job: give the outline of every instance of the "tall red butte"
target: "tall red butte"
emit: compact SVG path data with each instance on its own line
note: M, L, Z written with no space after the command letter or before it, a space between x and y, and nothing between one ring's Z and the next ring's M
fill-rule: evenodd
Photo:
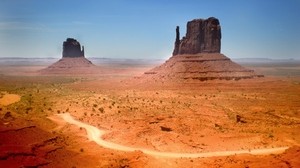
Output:
M175 46L173 52L173 56L160 66L156 67L145 73L144 77L153 80L174 80L178 81L190 79L203 81L216 79L235 80L259 77L263 75L258 75L252 70L247 69L232 61L227 57L220 53L221 49L221 28L219 20L213 17L206 19L195 19L187 23L187 31L185 36L180 40L180 36L179 27L176 28L176 35Z

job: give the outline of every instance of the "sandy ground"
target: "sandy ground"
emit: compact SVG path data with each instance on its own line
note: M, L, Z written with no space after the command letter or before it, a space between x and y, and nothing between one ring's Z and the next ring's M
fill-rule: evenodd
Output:
M101 72L107 73L88 76L83 75L73 76L38 75L35 71L37 67L31 67L13 70L13 67L1 68L0 83L1 101L7 94L20 95L19 99L15 99L9 104L0 104L0 167L24 167L32 166L55 167L200 167L300 167L300 139L300 77L293 68L293 76L285 76L283 72L276 75L258 79L250 79L235 81L217 80L201 82L190 80L183 83L169 83L157 81L145 83L139 76L151 66L133 66L129 67L115 68L107 66ZM249 153L226 156L219 156L204 158L169 158L146 154L141 151L126 152L106 148L88 139L84 128L69 124L54 122L48 118L63 113L69 113L75 118L80 121L106 131L102 137L104 141L132 148L145 149L162 153L166 152L177 153L208 153L218 151L260 151L265 149L290 148L280 154L262 155L253 155ZM263 73L265 67L256 67Z
M0 101L0 105L5 106L15 103L19 101L20 101L20 96L15 94L10 94L3 92L2 91Z

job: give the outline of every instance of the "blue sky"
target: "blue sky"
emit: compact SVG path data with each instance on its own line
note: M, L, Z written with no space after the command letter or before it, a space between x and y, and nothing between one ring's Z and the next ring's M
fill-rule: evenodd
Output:
M127 58L140 58L144 59L151 58L166 59L171 56L174 44L176 25L180 26L181 37L185 34L187 21L197 18L217 17L220 21L222 30L222 45L221 52L231 58L255 58L260 57L280 59L293 58L300 59L300 0L180 0L98 0L43 0L0 0L0 57L50 57L61 58L62 44L67 37L74 37L85 47L86 57Z

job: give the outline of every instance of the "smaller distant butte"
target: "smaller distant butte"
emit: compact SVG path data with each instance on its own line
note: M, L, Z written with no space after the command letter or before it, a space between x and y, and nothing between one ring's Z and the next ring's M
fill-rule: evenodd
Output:
M85 58L84 52L84 48L82 45L82 49L80 44L76 39L72 38L67 38L67 40L63 42L63 47L62 58L58 61L46 68L39 71L43 74L74 74L74 75L78 74L82 74L97 73L96 67L92 62Z
M62 57L84 57L84 47L83 45L81 50L81 46L79 42L75 39L71 38L67 38L67 40L63 42L63 50Z
M181 39L180 38L179 26L176 27L176 35L175 44L172 57L163 64L150 70L150 71L144 73L144 77L149 79L151 81L171 80L175 79L178 83L181 80L197 80L201 81L218 79L233 80L231 79L237 80L258 77L262 77L262 75L258 75L252 70L247 69L232 61L227 57L220 53L221 49L221 28L219 20L213 17L206 19L195 19L187 23L187 31L185 36Z

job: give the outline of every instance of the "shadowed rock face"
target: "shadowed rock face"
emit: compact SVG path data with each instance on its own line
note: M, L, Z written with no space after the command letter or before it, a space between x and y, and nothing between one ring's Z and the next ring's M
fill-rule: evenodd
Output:
M81 44L76 40L72 38L68 38L66 39L68 40L64 41L63 46L62 59L59 60L46 68L39 71L42 74L62 74L62 75L66 74L70 75L83 74L93 74L98 73L98 71L95 67L95 66L92 62L85 58L84 53L84 49L83 45L81 50Z
M67 38L67 39L63 44L63 54L62 52L63 57L84 57L84 48L82 45L82 49L81 51L81 46L79 42L76 40L72 38Z
M211 17L207 19L196 19L188 22L187 25L187 29L186 36L184 37L180 40L179 28L177 25L176 32L176 36L175 47L172 55L185 54L210 53L220 53L221 45L221 29L220 25L219 20L213 17Z

